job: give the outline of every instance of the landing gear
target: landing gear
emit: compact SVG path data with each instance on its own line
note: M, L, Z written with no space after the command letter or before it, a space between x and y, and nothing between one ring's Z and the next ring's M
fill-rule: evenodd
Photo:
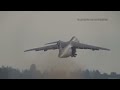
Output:
M76 54L75 54L70 57L76 57L78 55Z
M72 56L70 57L76 57L77 56L76 52L76 48L72 48L74 47L70 48L72 49Z
M73 57L76 57L77 55L78 54L74 54Z

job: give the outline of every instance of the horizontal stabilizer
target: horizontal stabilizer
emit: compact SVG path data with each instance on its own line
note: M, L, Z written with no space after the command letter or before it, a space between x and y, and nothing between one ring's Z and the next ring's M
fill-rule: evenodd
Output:
M49 44L53 44L59 42L57 41L53 42L47 43L45 45Z

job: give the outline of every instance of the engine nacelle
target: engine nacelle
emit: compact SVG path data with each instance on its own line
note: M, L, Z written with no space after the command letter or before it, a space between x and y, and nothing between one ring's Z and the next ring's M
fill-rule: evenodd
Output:
M46 49L43 51L48 51Z

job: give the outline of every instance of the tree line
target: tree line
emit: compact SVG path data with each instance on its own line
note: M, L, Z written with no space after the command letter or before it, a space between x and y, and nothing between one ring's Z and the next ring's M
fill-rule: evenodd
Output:
M29 69L24 70L20 71L21 70L10 67L7 66L7 67L4 66L0 67L0 79L50 79L59 78L57 79L61 78L66 79L66 78L73 79L120 79L120 74L118 74L115 72L111 72L110 74L104 73L103 74L98 70L92 70L94 71L86 70L82 71L84 70L77 70L70 73L69 74L68 76L65 72L59 71L57 72L53 71L55 72L51 71L46 71L42 73L40 72L41 71L36 69L36 65L34 64L32 64Z

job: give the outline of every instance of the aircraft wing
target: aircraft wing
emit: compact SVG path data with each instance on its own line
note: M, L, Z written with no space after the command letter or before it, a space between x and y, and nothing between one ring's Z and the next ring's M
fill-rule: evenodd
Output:
M110 49L99 47L91 45L84 44L76 42L74 42L72 43L73 47L80 49L85 49L98 50L108 50L109 52Z
M58 49L58 47L56 43L55 45L51 45L42 47L30 49L29 50L25 50L24 52L31 51L39 51L43 50L46 51L51 49L55 50L53 49Z

